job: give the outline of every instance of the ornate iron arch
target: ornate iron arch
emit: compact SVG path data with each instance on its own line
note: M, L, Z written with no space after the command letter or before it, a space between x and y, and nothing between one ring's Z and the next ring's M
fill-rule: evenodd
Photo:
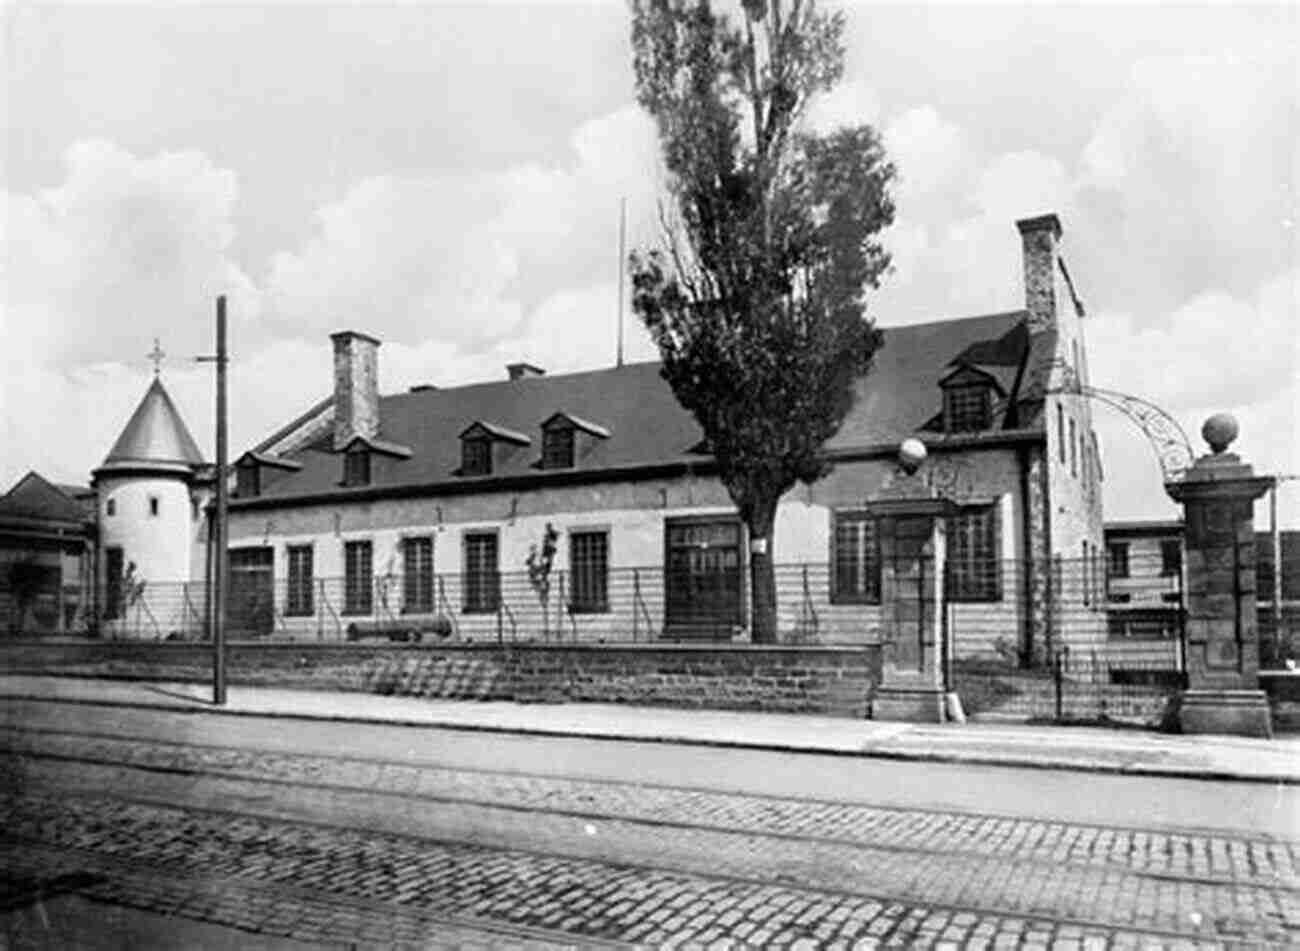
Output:
M1131 394L1084 384L1070 365L1060 361L1055 364L1063 370L1060 384L1044 392L1049 393L1064 393L1094 399L1118 410L1141 429L1156 455L1165 483L1180 481L1195 460L1195 454L1189 439L1179 423L1165 410L1151 401Z
M1180 481L1195 460L1195 453L1189 439L1179 423L1165 410L1151 401L1131 394L1084 384L1069 364L1059 359L1036 374L1041 390L1031 384L1026 390L1030 393L1039 392L1044 396L1052 394L1069 394L1096 400L1119 411L1140 428L1156 455L1165 483ZM1050 387L1043 386L1053 370L1060 371L1059 383Z

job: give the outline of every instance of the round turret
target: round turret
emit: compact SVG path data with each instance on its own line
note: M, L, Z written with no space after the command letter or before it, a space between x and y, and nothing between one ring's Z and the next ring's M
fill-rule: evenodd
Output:
M105 459L92 475L98 509L99 541L106 583L112 585L114 573L155 586L191 581L199 513L192 490L195 474L205 465L201 454L172 399L156 377Z

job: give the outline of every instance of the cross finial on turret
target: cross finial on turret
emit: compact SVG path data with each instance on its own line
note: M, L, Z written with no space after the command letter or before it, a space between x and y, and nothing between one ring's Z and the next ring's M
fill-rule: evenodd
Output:
M155 336L153 350L146 355L154 364L154 374L155 378L159 377L160 373L161 364L165 356L165 352L161 350L159 339Z

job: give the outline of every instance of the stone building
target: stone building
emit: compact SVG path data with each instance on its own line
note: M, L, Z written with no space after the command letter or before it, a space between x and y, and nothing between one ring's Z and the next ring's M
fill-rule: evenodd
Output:
M332 394L239 457L229 522L233 632L326 640L393 625L460 638L555 636L570 640L746 638L749 543L693 418L678 406L654 363L554 376L526 363L511 364L501 381L454 387L418 386L397 395L377 392L379 341L360 331L333 334ZM948 521L946 599L959 651L1041 650L1051 638L1085 644L1105 639L1105 613L1095 596L1087 611L1054 612L1064 558L1080 578L1102 553L1101 470L1087 400L1070 392L1069 381L1088 379L1083 313L1060 251L1062 228L1055 215L1018 221L1024 260L1025 306L1011 312L884 328L884 346L840 432L825 449L835 468L817 483L790 490L779 508L774 538L781 638L838 643L874 643L881 623L879 543L868 505L893 476L900 441L918 436L928 449L925 477L959 507ZM555 533L552 572L528 576L529 552L545 553L548 525Z

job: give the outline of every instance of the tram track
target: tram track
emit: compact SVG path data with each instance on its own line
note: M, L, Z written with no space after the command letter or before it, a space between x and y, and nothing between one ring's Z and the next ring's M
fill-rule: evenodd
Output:
M471 848L489 856L504 854L636 872L753 889L780 888L833 897L840 904L864 901L1005 920L1048 921L1083 929L1120 930L1167 940L1209 941L1213 947L1236 942L1245 920L1208 914L1181 927L1167 927L1172 917L1144 920L1140 914L1081 914L1062 904L1059 886L1037 915L1033 901L944 900L950 892L927 880L969 859L965 888L992 895L999 880L1027 892L1054 876L1061 887L1071 877L1123 900L1162 890L1200 904L1203 896L1249 892L1251 900L1283 911L1257 938L1285 945L1295 934L1292 913L1298 904L1293 875L1267 881L1136 869L1039 856L993 855L975 848L954 849L943 837L924 847L762 827L762 815L780 817L791 809L873 810L907 824L943 812L720 793L666 786L655 787L488 770L462 770L354 756L321 757L217 745L203 747L89 731L35 730L47 744L116 743L122 758L26 748L9 732L6 765L29 791L56 799L99 802L108 815L118 806L149 809L172 808L185 787L185 812L232 822L249 821L338 833L338 821L308 821L298 810L329 812L328 802L347 802L370 817L419 810L427 815L453 810L473 821L436 825L419 834L397 827L366 828L365 835L391 844L418 842L421 849ZM395 780L394 768L429 776L470 775L479 780L506 781L505 790L549 783L553 789L568 784L571 796L595 796L594 805L570 809L546 794L531 802L443 792L376 788L381 779ZM669 796L657 808L672 810L713 796L726 803L744 802L759 820L756 828L634 814L636 798L648 795ZM854 852L912 871L904 888L848 887L851 876L817 868L828 856L834 868L852 869ZM294 776L261 775L228 766L202 767L202 755L256 760L299 758ZM371 783L331 782L320 762L333 760L373 771ZM198 757L190 762L129 761L130 746ZM218 797L238 788L239 808L223 808L192 800L199 787ZM122 794L123 787L149 787L138 779L169 777L182 785L144 795ZM1256 838L1248 844L1289 860L1295 843ZM584 829L593 825L616 846L611 852L573 847L592 838ZM957 817L949 838L971 838L963 820L1021 821L971 814ZM1104 829L1099 826L1033 823L1044 833L1032 842L1055 842L1050 827ZM634 809L599 808L601 792L633 802ZM800 847L808 852L803 861L783 864L773 857ZM298 805L289 815L266 805L292 800ZM544 846L529 850L520 843L540 836ZM674 847L655 847L656 840L678 840ZM318 775L308 783L303 777L313 766ZM682 849L680 840L693 838L695 847ZM589 880L600 882L607 874L593 873ZM219 822L211 834L220 841Z

